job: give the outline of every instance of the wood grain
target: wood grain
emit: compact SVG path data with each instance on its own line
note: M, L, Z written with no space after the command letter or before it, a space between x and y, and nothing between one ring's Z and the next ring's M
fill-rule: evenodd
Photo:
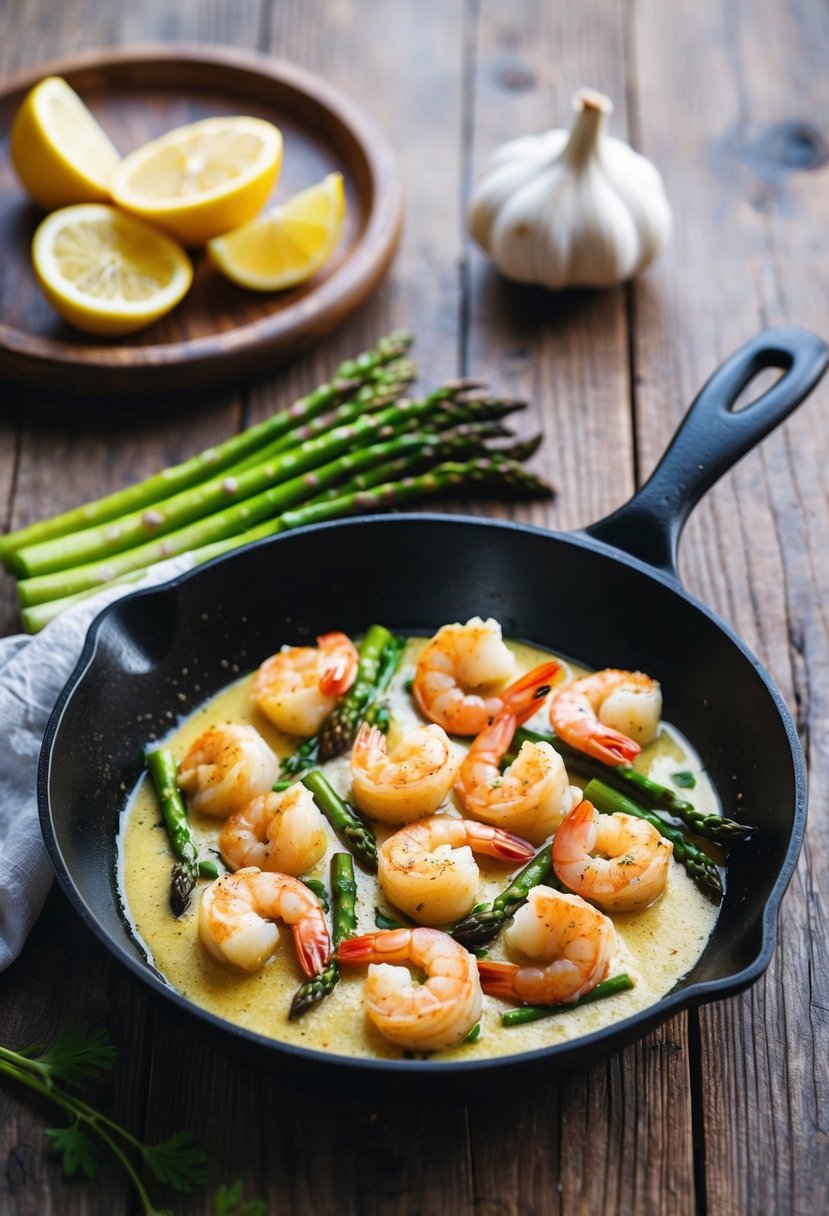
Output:
M748 458L698 509L683 543L683 567L689 586L732 623L768 666L794 711L810 767L811 810L803 856L781 912L779 946L767 977L745 996L699 1011L701 1118L698 1141L709 1212L822 1212L829 1202L829 1141L826 1118L829 1071L826 962L829 831L822 811L827 787L826 714L827 621L823 607L827 578L827 478L821 451L827 431L829 394L823 386L792 421ZM821 219L829 203L829 180L822 163L826 77L807 68L829 50L827 14L804 4L784 13L777 5L682 4L671 10L649 2L636 8L636 47L643 150L661 166L678 215L673 250L636 291L638 404L644 471L648 471L688 397L720 357L764 324L794 320L826 335L829 239ZM694 121L666 128L659 111L669 88L680 111L693 107Z
M12 527L128 482L290 401L393 325L411 326L425 383L465 370L532 399L523 430L544 429L546 442L535 462L561 489L555 504L527 508L473 502L470 509L563 528L585 524L619 504L652 468L690 398L724 356L765 324L784 319L827 333L827 61L829 22L818 2L595 0L578 5L452 0L438 7L411 0L250 0L236 5L190 0L174 5L30 0L0 10L0 65L4 78L26 66L88 47L149 40L202 41L269 51L325 76L373 112L398 152L408 205L403 242L391 276L336 334L244 395L193 397L162 416L125 411L121 402L79 419L45 411L42 398L15 389L0 422L0 509ZM0 1039L17 1047L71 1020L106 1025L123 1050L114 1078L95 1093L102 1106L151 1141L187 1125L210 1150L211 1184L239 1177L279 1215L538 1216L583 1213L791 1213L812 1216L829 1208L829 909L829 827L822 809L829 794L829 479L825 458L829 393L824 389L700 505L682 543L682 570L689 587L733 624L766 663L794 709L810 766L812 803L806 846L781 914L779 946L767 977L744 995L677 1018L618 1055L566 1077L539 1076L534 1086L496 1095L329 1094L241 1056L148 1000L54 893L21 958L0 980ZM501 281L462 237L466 199L488 153L505 137L567 121L570 94L583 83L605 89L616 103L612 132L630 138L661 168L676 213L675 241L661 260L631 289L555 296L518 290ZM67 1183L42 1134L54 1113L14 1089L0 1090L0 1211L105 1215L137 1211L121 1172L109 1164L91 1185ZM179 1214L211 1211L206 1190L189 1199L153 1191ZM1 589L0 629L15 627L10 592Z

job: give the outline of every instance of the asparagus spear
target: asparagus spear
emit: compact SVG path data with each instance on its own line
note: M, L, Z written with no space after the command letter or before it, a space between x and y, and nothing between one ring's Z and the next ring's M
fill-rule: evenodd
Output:
M238 548L294 528L364 511L381 510L427 495L481 486L494 490L508 489L535 497L549 497L554 491L546 482L510 461L494 457L473 460L462 463L448 462L420 475L384 483L369 490L345 492L333 500L312 501L297 509L288 511L253 528L210 542L199 531L199 537L191 536L192 552L196 563L203 563ZM18 584L23 626L29 633L35 633L63 611L107 585L130 584L142 576L144 568L120 573L109 566L84 570L85 577L79 579L75 570L71 578L54 581L45 593L31 594L25 582ZM146 565L165 557L163 549L145 557Z
M358 667L354 684L324 724L320 733L319 754L323 762L345 752L352 743L365 712L372 700L384 653L395 642L388 628L373 624L367 631L360 646ZM394 668L387 675L390 680Z
M332 898L332 939L334 954L322 972L301 985L293 998L289 1018L294 1020L331 993L340 979L339 966L334 956L340 943L354 935L357 926L355 906L357 890L351 853L337 853L332 857L330 871Z
M154 784L173 852L176 858L171 877L170 901L171 909L176 917L182 916L189 905L192 892L199 874L216 878L218 871L212 862L200 862L190 832L186 809L177 784L177 767L172 752L166 749L159 749L146 754L146 762Z
M681 830L668 824L658 812L644 808L599 779L592 779L584 789L585 799L593 804L600 812L608 814L620 812L641 818L651 823L665 839L671 841L674 847L674 856L688 871L697 882L721 897L723 890L720 873L714 861L701 849L685 837Z
M409 456L427 449L436 439L428 432L411 435L404 434L387 441L369 444L350 452L342 452L335 459L264 490L260 493L235 503L161 537L107 559L19 581L18 594L21 605L25 607L100 587L134 570L141 570L157 561L201 547L240 532L263 520L272 520L282 512L318 494L320 489L340 483L352 473L379 463L398 453Z
M17 530L0 538L0 561L13 569L15 552L21 547L72 533L76 529L111 520L129 511L152 505L160 498L199 482L240 460L287 429L330 408L336 401L345 399L380 366L402 356L412 341L409 334L399 331L381 339L374 348L342 363L331 381L277 414L184 462L98 500Z
M745 838L755 830L751 825L743 824L715 814L707 814L671 790L630 766L609 766L570 747L557 736L520 728L516 733L510 755L517 753L523 741L547 742L554 746L569 767L616 787L621 791L637 792L645 797L652 806L660 807L679 817L698 835L726 844Z
M377 872L377 851L376 840L370 828L357 814L352 808L338 796L321 770L315 769L304 774L301 779L303 784L311 791L317 804L331 825L369 872Z
M47 574L93 560L98 561L164 535L188 523L223 509L227 504L240 502L347 452L362 441L371 442L387 421L390 425L398 416L387 408L376 415L366 411L367 401L385 388L371 385L366 388L362 411L357 421L303 442L238 473L225 471L181 492L157 501L149 508L127 513L103 524L77 531L70 535L17 549L14 560L17 571L28 577Z
M546 881L557 888L561 886L551 871L551 850L549 845L544 845L493 902L489 908L484 907L474 910L454 927L451 936L468 950L479 949L494 939L520 905L525 902L530 890Z
M616 994L634 987L634 981L624 972L600 982L591 992L571 1002L549 1006L538 1006L526 1005L504 1013L502 1017L502 1026L512 1027L547 1018Z
M367 631L359 648L359 659L354 684L341 703L349 702L355 705L355 695L359 695L362 701L360 722L365 711L380 692L385 691L398 664L404 645L403 640L395 638L384 626L372 625ZM282 763L281 769L283 776L295 776L319 762L322 738L326 723L320 732L300 744ZM332 715L337 715L342 706L337 706Z
M232 466L227 472L236 475L260 464L310 439L353 421L365 413L380 410L401 396L406 386L416 375L414 364L409 359L398 359L377 369L371 379L341 404L321 415L315 417L303 425L299 425Z
M518 408L514 402L505 403L489 399L445 401L440 391L419 402L402 402L311 441L231 481L230 488L221 477L168 500L166 528L173 516L190 519L196 509L192 502L198 500L201 511L207 498L216 506L226 502L232 493L236 506L240 514L228 517L218 510L201 521L206 535L202 538L199 529L181 538L183 529L124 552L65 571L57 571L24 580L17 585L21 605L27 606L106 584L122 574L197 545L210 543L227 532L221 521L229 518L245 527L275 511L267 508L270 500L258 497L256 486L273 489L303 473L315 475L320 466L351 456L362 441L367 447L407 431L416 431L435 417L440 427L448 416L452 424L463 418L492 417L496 412ZM137 541L146 527L139 512L129 526ZM519 481L537 486L539 481L513 463ZM334 506L334 514L345 513Z

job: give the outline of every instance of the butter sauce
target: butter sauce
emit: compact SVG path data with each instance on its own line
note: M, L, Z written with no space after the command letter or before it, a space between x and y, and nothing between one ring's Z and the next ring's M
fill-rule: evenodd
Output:
M249 976L220 964L202 947L197 934L198 898L207 880L201 880L186 914L175 920L168 904L171 854L151 783L145 775L134 789L122 814L119 844L118 880L128 918L149 959L178 993L218 1017L255 1033L298 1046L354 1057L399 1058L402 1053L383 1039L368 1023L362 1009L363 968L343 968L341 980L330 996L293 1023L287 1016L293 994L303 979L293 953L289 932L282 928L280 950L260 971ZM620 945L612 975L626 970L636 982L633 990L520 1027L503 1029L500 1016L510 1005L486 996L478 1040L439 1053L438 1060L469 1060L524 1052L571 1040L633 1015L658 1001L695 965L713 929L719 908L691 880L684 868L672 860L667 893L644 911L613 915ZM249 675L229 686L174 729L166 741L179 762L193 741L210 725L228 721L253 724L280 757L290 753L297 741L277 732L252 703ZM677 770L693 773L695 788L682 794L708 813L720 813L718 799L694 749L674 728L663 722L658 739L639 756L636 766L666 785ZM394 728L404 732L421 721L404 686L425 639L410 640L389 695ZM374 931L377 908L395 917L373 878L356 866L358 932ZM481 879L479 902L493 899L509 882L510 870L479 856ZM193 833L204 856L214 847L222 822L206 816L190 815ZM325 765L327 777L342 796L347 797L350 780L347 756ZM511 642L521 672L550 657L548 653ZM311 876L327 881L331 854L345 848L329 827L330 846ZM549 730L545 707L526 725ZM488 957L506 958L502 942L496 938ZM394 830L375 823L378 843ZM568 677L584 674L580 667L565 662Z

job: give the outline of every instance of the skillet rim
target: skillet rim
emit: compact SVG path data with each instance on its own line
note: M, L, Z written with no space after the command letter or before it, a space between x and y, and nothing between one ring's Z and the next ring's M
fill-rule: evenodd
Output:
M398 514L370 514L307 525L250 544L185 571L164 582L126 594L106 605L90 624L77 663L57 699L46 728L38 760L37 795L41 831L59 886L77 913L109 951L136 976L179 1009L251 1046L265 1047L296 1062L369 1072L423 1074L486 1073L538 1063L567 1067L595 1051L606 1055L682 1010L742 992L766 972L775 949L780 905L793 875L803 843L808 806L806 764L790 709L765 667L734 630L720 616L690 593L677 577L581 530L563 532L510 520L436 512L402 512ZM50 780L53 745L72 696L95 661L100 630L122 604L160 593L175 592L189 580L222 563L242 560L249 553L288 538L344 528L418 524L480 527L562 541L592 553L598 553L649 578L674 593L709 620L744 657L762 680L782 723L789 748L794 780L794 816L784 859L762 909L760 947L753 960L736 973L669 992L652 1006L590 1034L530 1051L466 1061L376 1059L346 1056L283 1042L233 1024L190 1001L174 989L152 963L127 952L106 931L84 901L63 858L53 828L50 797Z

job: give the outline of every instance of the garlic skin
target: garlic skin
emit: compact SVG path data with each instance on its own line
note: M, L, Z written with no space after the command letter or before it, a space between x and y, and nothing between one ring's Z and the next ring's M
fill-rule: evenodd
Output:
M613 103L603 94L583 88L572 100L577 116L571 131L556 129L511 141L497 149L473 194L468 218L471 234L507 278L558 290L570 286L605 287L633 278L663 250L672 228L671 212L661 178L654 165L622 141L605 134L604 128Z

